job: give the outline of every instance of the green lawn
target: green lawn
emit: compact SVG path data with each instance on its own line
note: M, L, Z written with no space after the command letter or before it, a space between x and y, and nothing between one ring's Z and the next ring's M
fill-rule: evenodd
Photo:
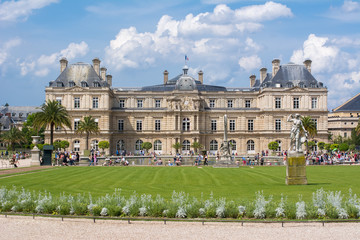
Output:
M290 200L297 200L300 193L304 200L310 200L313 192L320 188L327 190L347 192L351 187L354 193L360 194L360 166L310 166L306 168L309 185L295 186L285 186L285 167L245 167L229 169L206 167L201 168L189 167L59 167L44 171L21 175L16 175L9 177L0 177L0 186L12 186L23 187L28 190L46 190L56 195L64 192L69 194L90 192L93 196L98 196L113 192L115 188L121 188L124 195L129 196L135 191L140 194L144 193L154 195L159 194L167 199L171 198L173 191L183 191L192 196L200 197L202 193L207 197L212 191L215 198L222 197L229 199L254 199L256 191L263 190L265 195L272 195L278 200L282 193Z

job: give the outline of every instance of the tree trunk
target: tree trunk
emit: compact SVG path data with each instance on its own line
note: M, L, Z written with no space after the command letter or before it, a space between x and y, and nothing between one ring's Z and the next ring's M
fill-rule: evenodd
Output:
M50 128L50 145L53 145L53 135L54 127L54 123L51 123Z
M86 133L86 150L89 150L88 146L89 148L89 141L88 143L89 139L89 133Z

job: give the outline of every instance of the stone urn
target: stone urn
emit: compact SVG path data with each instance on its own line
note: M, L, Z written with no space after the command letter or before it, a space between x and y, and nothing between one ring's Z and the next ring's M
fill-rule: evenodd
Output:
M37 144L39 143L40 136L31 136L33 140L32 141L33 144L35 145L33 149L37 149L35 150L39 149L37 148Z

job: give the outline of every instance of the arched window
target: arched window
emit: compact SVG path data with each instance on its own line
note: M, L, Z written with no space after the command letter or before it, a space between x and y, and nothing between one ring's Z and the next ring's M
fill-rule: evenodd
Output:
M75 86L75 82L74 81L70 81L69 84L70 87L74 87Z
M135 150L138 151L142 150L142 147L141 146L143 142L142 140L137 140L135 144Z
M98 82L94 82L93 85L95 87L100 87L100 83Z
M282 151L281 146L281 140L276 140L276 142L277 142L279 146L277 150L275 151L281 152Z
M316 140L314 140L315 145L313 147L313 151L317 151L318 149L318 145L317 147L318 141Z
M235 140L231 140L229 141L230 145L230 150L235 151L236 151L237 147L236 149L236 141Z
M211 140L210 143L210 151L217 151L218 149L218 142L215 140Z
M160 140L156 140L154 143L154 151L161 151L162 149L162 142Z
M91 143L92 150L93 149L95 150L98 151L98 145L99 141L97 140L93 140Z
M188 140L184 140L182 144L182 150L185 151L190 151L190 141Z
M74 140L73 147L73 149L75 152L79 152L80 150L80 140Z
M253 140L248 140L247 143L247 151L254 151L255 149L255 145Z
M300 88L304 88L304 83L302 82L300 82L299 85Z
M116 149L119 151L124 151L125 149L125 141L124 140L120 140L117 142Z
M87 82L83 81L81 83L81 87L88 87L88 86Z
M188 118L184 118L182 124L183 122L182 126L182 130L185 131L190 131L190 119Z

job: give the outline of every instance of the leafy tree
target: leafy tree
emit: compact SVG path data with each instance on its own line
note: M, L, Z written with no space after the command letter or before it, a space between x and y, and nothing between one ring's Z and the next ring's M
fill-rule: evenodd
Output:
M23 134L18 128L14 127L8 131L4 132L1 136L2 141L5 143L7 143L12 150L15 151L15 145L18 144L20 145L26 142L26 139Z
M328 141L332 141L333 139L333 134L330 132L328 132Z
M339 146L339 150L342 151L347 151L349 149L349 145L346 143L341 143Z
M56 149L57 150L62 148L61 145L61 141L56 141L53 143L54 149Z
M268 145L268 148L273 151L275 152L279 147L279 143L275 141L272 141L274 142L270 142Z
M330 148L331 150L338 149L339 148L339 144L331 144Z
M44 127L50 127L50 143L52 146L53 142L53 138L54 128L59 127L63 127L65 126L71 129L71 124L69 115L65 107L59 104L59 102L55 100L49 100L41 106L41 111L36 113L33 120L33 124L36 129L40 129Z
M70 144L68 141L64 140L60 142L60 148L64 149L65 152L66 148L68 148Z
M182 144L178 142L177 142L171 146L176 150L176 153L178 153L178 151L182 146Z
M85 133L86 135L86 150L89 150L89 138L90 134L95 134L99 133L99 130L98 125L95 121L95 119L91 116L85 116L84 119L79 122L78 128L76 131L76 132L81 134Z
M350 146L349 144L349 149L350 151L354 151L356 149L356 145L355 144L351 144Z
M198 142L193 142L191 145L191 146L194 150L197 155L198 151L198 150L203 148L203 145Z
M318 144L317 144L319 149L322 150L325 148L325 142L318 142Z
M344 141L342 136L340 135L338 135L334 137L333 140L335 144L340 144L344 142L342 141Z
M150 142L144 142L141 144L141 148L146 150L147 153L148 151L148 150L152 148L152 143Z
M34 126L35 113L28 115L26 122L24 122L23 127L21 130L23 133L27 141L26 142L27 147L31 146L29 147L32 149L34 145L32 143L32 136L40 136L39 142L43 142L44 140L44 135L45 127L39 128L41 129L36 129Z
M314 141L309 141L308 144L308 148L312 150L313 150L313 149L316 144Z
M99 148L103 150L104 153L105 149L109 148L110 145L108 141L100 141L98 145Z
M324 148L328 151L332 150L331 149L331 144L330 143L326 143L324 146Z

